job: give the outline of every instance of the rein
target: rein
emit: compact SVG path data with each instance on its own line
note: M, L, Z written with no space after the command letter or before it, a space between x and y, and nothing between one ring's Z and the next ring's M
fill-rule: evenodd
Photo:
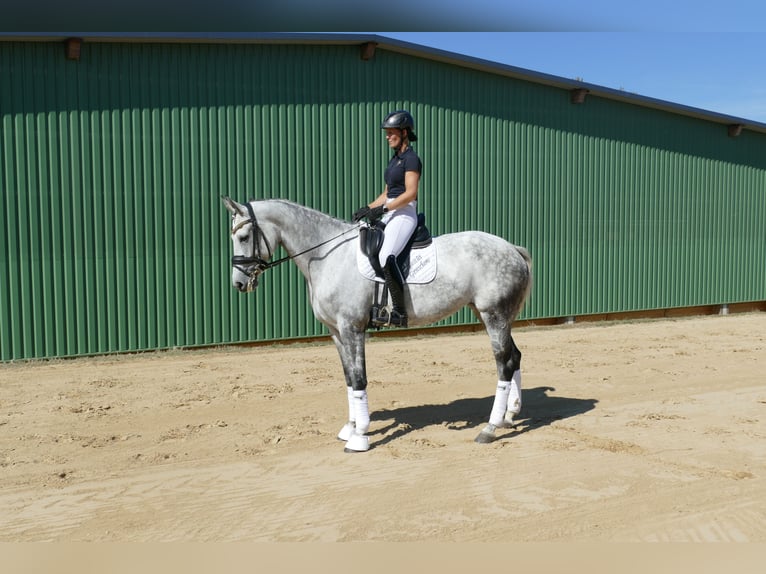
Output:
M360 224L345 231L320 243L293 255L289 255L274 261L268 261L262 257L260 247L262 239L265 244L267 251L267 257L271 256L272 250L257 221L252 205L248 202L244 205L248 208L249 219L244 220L231 230L232 235L246 224L252 223L253 229L253 242L251 256L232 256L231 260L232 266L249 277L248 290L254 284L260 274L267 270L312 251L327 244L360 227Z

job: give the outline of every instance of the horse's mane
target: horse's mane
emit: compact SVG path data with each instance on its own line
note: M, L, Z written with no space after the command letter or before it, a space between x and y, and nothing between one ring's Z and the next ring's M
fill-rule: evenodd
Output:
M353 225L351 222L332 216L321 211L296 202L291 200L280 198L275 199L270 199L252 200L250 201L266 202L283 205L287 207L291 210L296 210L301 212L302 217L307 218L318 223L327 224L331 222L334 225L348 226Z

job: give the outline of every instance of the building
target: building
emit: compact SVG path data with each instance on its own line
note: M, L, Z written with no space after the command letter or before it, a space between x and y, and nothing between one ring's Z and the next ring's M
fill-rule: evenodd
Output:
M303 279L292 265L270 271L257 292L243 297L230 287L228 218L218 198L285 197L343 218L382 189L382 169L388 152L377 128L390 109L408 108L416 118L419 152L425 164L421 206L435 235L471 228L485 230L527 247L534 257L535 285L521 319L554 320L571 317L760 303L766 300L766 125L589 84L435 50L374 35L263 34L242 36L0 37L0 360L67 356L319 336L325 333L308 306ZM438 325L463 325L476 321L466 310Z

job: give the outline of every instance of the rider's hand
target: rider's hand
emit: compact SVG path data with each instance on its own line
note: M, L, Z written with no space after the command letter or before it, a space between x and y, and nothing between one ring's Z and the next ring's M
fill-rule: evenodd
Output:
M356 222L360 221L363 218L367 216L370 212L371 211L369 207L365 205L357 210L353 215L353 220Z
M377 207L370 208L368 214L367 212L367 217L369 221L373 224L382 218L384 213L387 211L385 206L375 206Z

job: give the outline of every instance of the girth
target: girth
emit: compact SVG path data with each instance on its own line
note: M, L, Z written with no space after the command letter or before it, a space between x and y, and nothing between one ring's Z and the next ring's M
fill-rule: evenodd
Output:
M379 261L379 253L383 243L385 226L384 222L378 221L374 225L360 228L360 247L362 252L368 259L377 276L383 278L384 274ZM397 263L404 279L408 277L410 269L410 254L413 249L423 248L431 244L432 240L431 234L425 223L425 216L422 212L417 217L417 225L414 231L403 250L397 258Z

